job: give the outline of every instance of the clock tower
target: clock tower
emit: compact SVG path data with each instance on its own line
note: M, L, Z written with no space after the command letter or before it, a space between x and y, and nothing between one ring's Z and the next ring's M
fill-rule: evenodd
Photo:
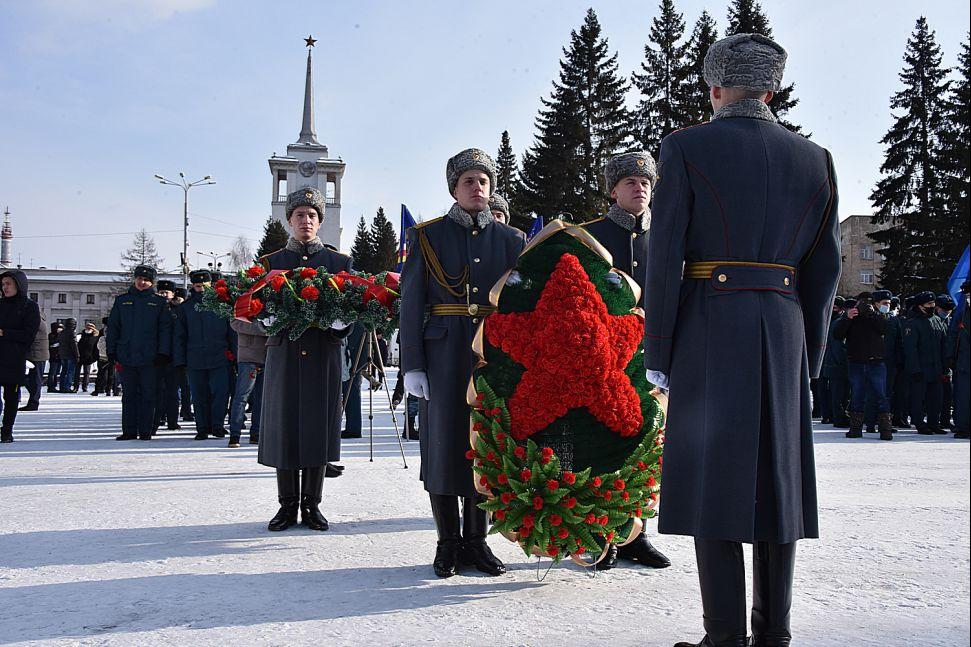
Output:
M340 158L330 158L327 146L318 142L314 124L312 68L312 49L317 41L309 36L305 41L308 48L302 127L297 141L287 146L286 156L273 155L268 161L272 179L272 216L286 224L286 198L288 193L306 186L317 188L326 198L326 212L318 235L322 242L340 249L341 227L340 215L341 201L341 181L346 166Z

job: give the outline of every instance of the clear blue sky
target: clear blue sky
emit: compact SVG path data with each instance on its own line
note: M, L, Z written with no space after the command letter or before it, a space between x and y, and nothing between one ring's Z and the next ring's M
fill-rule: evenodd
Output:
M451 203L444 180L445 159L462 148L474 145L495 153L501 131L508 128L517 156L532 142L539 99L549 94L563 46L592 3L626 78L640 63L657 2L496 1L487 3L441 2L231 2L227 0L0 0L0 207L9 205L13 217L15 262L64 268L115 269L131 234L143 227L154 233L167 267L176 266L181 248L181 190L158 185L152 174L213 175L219 183L190 193L191 250L225 252L240 233L257 242L269 211L271 182L266 159L296 139L300 128L307 33L319 39L315 52L316 123L319 140L348 164L343 186L343 249L350 246L357 220L383 206L396 225L400 202L425 219L442 214ZM879 140L892 122L887 100L897 88L905 42L920 12L926 15L951 66L971 21L967 2L879 0L806 2L763 0L777 39L790 51L786 79L795 83L800 104L791 117L834 153L840 179L842 215L871 212L868 198L883 158ZM727 1L677 1L689 28L704 7L714 14L723 33Z

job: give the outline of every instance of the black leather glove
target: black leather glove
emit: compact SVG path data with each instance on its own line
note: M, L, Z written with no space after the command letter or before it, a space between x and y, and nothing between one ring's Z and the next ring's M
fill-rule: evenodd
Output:
M155 356L154 363L155 366L160 367L166 366L170 362L170 358L168 355L159 353Z
M924 381L924 376L923 372L917 372L911 374L912 380L916 383L920 383Z

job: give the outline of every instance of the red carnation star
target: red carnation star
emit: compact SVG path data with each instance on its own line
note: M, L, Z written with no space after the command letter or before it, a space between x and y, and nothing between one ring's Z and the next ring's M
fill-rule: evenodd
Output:
M526 368L519 385L507 403L511 418L511 434L521 440L543 429L572 409L584 407L607 427L624 437L636 435L643 423L639 397L625 371L643 336L643 318L636 314L610 315L603 300L575 255L564 253L543 289L534 311L492 315L486 319L485 334L490 344L501 349Z
M602 483L602 479L598 476L593 478L592 483L593 487L600 487Z
M597 522L597 517L592 513L588 513L584 519L585 523L590 524L598 523Z

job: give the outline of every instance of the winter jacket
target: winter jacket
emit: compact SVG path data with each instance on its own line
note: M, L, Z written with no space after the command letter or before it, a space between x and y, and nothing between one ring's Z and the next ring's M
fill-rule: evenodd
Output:
M907 321L904 330L905 369L913 378L926 383L935 382L941 379L945 372L944 359L946 330L940 318L935 315L926 315L916 310Z
M202 302L200 293L194 292L179 308L172 343L172 358L175 366L186 366L190 369L210 369L228 367L236 352L236 333L229 325L228 321L216 313L196 308Z
M884 337L887 327L887 321L870 307L870 310L861 309L856 317L852 319L844 316L837 321L834 327L833 334L836 339L845 341L847 361L855 364L860 363L883 362L885 354L885 346Z
M7 385L25 384L27 355L40 326L40 313L37 303L28 298L28 281L26 275L20 270L4 271L0 277L11 277L17 282L18 294L9 298L0 296L0 329L3 333L0 337L0 384Z
M58 338L59 344L59 352L62 362L72 358L77 363L80 358L80 354L77 339L77 333L75 328L71 321L67 321Z
M90 364L97 361L97 344L99 337L98 332L88 332L86 331L81 333L81 338L78 343L80 359L80 363L85 364Z
M31 346L28 352L27 359L33 363L43 362L47 362L50 356L48 344L47 324L42 312L40 315L40 324Z
M47 335L49 356L49 361L60 361L59 346L59 334L53 330L53 323L51 332Z
M140 290L133 287L116 298L108 318L106 347L109 358L115 359L124 366L146 366L154 363L157 355L171 356L172 321L163 298L156 295L152 289Z
M267 334L265 328L258 323L239 320L230 321L230 326L237 334L238 339L237 344L238 350L236 358L238 362L265 364L266 360L266 346Z

